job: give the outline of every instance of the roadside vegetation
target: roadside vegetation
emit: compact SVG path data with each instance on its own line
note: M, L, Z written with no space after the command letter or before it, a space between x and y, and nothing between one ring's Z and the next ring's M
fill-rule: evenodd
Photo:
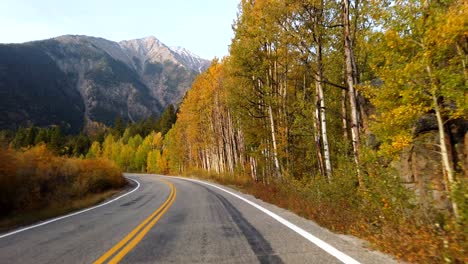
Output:
M372 246L406 261L418 263L467 263L468 194L468 90L467 59L468 49L466 19L468 12L466 1L362 1L242 0L228 57L214 60L210 68L196 79L180 107L176 123L164 138L162 157L170 174L204 177L235 186L264 200L291 210L335 231L358 236L371 242Z
M192 170L183 175L208 180L228 186L267 202L291 211L302 217L312 220L318 224L334 232L355 236L369 242L369 248L393 255L396 259L411 263L466 263L467 258L466 253L467 243L466 230L460 228L451 223L441 214L435 211L429 212L414 204L414 195L394 180L392 187L387 181L390 177L383 176L379 184L372 184L367 191L359 194L355 192L355 182L346 174L340 174L343 178L330 184L322 180L312 181L297 181L290 179L279 181L274 180L267 184L254 181L247 175L237 174L221 174L197 170ZM395 185L399 187L399 194L395 193Z
M119 118L115 119L114 126L109 128L102 126L92 133L68 134L61 132L68 130L59 126L45 127L24 127L14 131L2 130L0 136L0 230L63 214L75 210L93 205L119 192L127 184L121 172L157 172L156 166L162 167L161 155L163 135L170 129L176 118L174 107L170 105L160 118L151 117L136 123L131 123Z
M110 161L103 159L84 160L77 158L60 157L55 155L47 148L45 144L41 143L36 146L23 150L4 149L0 150L0 229L28 223L42 219L58 215L74 210L92 205L121 190L126 183L120 169Z
M61 136L58 128L25 128L17 131L0 133L0 141L12 148L1 154L2 170L19 176L4 179L13 182L0 185L2 198L2 208L36 208L58 197L77 197L115 186L93 174L111 175L112 161L123 171L196 176L236 187L261 199L293 211L332 230L366 239L371 246L405 261L420 263L468 263L468 104L468 49L466 21L468 6L463 0L431 1L362 1L242 0L228 57L214 60L208 70L197 77L177 111L171 106L159 117L131 123L118 118L113 127L85 135ZM37 175L37 184L20 184L23 175ZM50 175L86 175L74 178L60 176L51 180ZM58 157L51 155L40 142L45 142ZM54 198L47 196L51 189L60 190ZM71 188L63 187L69 178L77 181L69 181Z

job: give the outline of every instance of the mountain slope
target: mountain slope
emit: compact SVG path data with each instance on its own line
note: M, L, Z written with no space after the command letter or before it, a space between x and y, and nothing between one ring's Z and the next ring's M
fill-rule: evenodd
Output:
M79 92L75 89L74 85L70 79L42 49L32 45L0 45L0 128L14 128L21 125L33 125L44 126L52 124L63 125L78 126L83 123L84 119L83 113L85 108Z
M153 115L159 115L167 105L179 103L196 75L208 66L209 62L194 55L185 57L169 48L154 37L125 41L119 43L95 37L66 35L52 39L21 44L0 45L0 83L1 107L0 128L15 128L21 125L68 125L72 131L78 131L93 121L111 125L117 116L130 121L135 121Z
M152 88L151 92L154 97L159 98L161 104L166 105L175 101L180 102L187 89L197 74L205 70L209 65L209 61L201 59L195 55L191 58L185 57L162 43L153 36L145 38L118 42L128 56L125 60L129 61L134 70L138 72L147 86Z

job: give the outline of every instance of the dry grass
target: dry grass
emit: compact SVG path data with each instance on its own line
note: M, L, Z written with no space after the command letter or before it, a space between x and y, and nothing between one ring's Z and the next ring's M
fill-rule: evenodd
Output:
M43 220L48 219L66 214L95 205L119 193L121 190L118 189L114 190L110 190L100 193L94 194L90 194L85 197L81 198L77 200L74 200L69 203L65 204L57 202L39 210L33 211L25 211L19 212L1 220L0 221L0 232L3 232L15 227L27 225Z
M274 204L282 208L287 209L305 218L310 219L327 228L336 232L353 235L369 241L373 248L392 255L401 260L413 263L468 263L466 249L468 248L466 232L455 227L446 226L442 228L420 220L415 212L405 216L396 211L390 212L386 204L382 203L382 210L373 207L366 203L365 199L357 195L351 196L348 192L341 195L322 189L325 193L321 197L311 195L312 191L309 186L301 188L292 183L285 182L265 184L253 182L247 178L239 176L210 174L202 171L191 171L189 175L194 175L198 177L214 181L221 184L231 186L266 202Z

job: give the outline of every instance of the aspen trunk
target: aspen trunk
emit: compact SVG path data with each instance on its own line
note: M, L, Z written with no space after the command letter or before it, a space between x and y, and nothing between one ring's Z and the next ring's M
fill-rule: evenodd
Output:
M313 122L314 128L314 137L316 148L317 157L318 165L321 176L326 177L325 172L323 159L322 154L321 140L320 131L321 131L320 124L319 102L319 96L318 87L316 87L316 103L314 119L314 124Z
M235 149L234 144L235 144L234 137L234 132L231 124L232 124L229 112L228 113L227 111L225 125L226 123L226 132L227 136L226 141L226 147L228 155L228 158L229 170L232 174L236 165L237 159L237 153L235 153Z
M325 101L323 87L322 83L323 75L322 54L321 37L320 35L316 38L318 39L316 48L317 50L317 68L318 66L316 77L316 83L318 95L318 103L317 107L319 107L320 117L320 124L321 122L320 128L323 146L324 159L325 163L325 174L329 182L332 177L332 171L330 157L330 152L329 148L327 131L326 114Z
M242 131L240 128L237 128L236 133L236 148L239 155L239 163L242 167L243 168L247 161L247 154L245 149L245 145L244 138ZM255 178L257 178L257 174L255 172Z
M348 128L347 111L346 96L347 92L344 90L342 90L341 101L342 111L341 113L342 117L343 133L343 137L347 140L349 139Z
M272 69L271 62L268 69L267 78L267 85L271 97L270 102L268 105L268 111L272 143L273 149L273 153L274 169L276 176L280 178L281 177L281 173L280 168L278 157L277 140L276 136L275 125L273 114L272 105L271 101L274 96L275 92L274 82L275 78L274 73L275 68L274 70L276 64L274 64ZM271 44L267 44L267 52L268 56L271 56L272 51L271 50Z
M437 98L433 93L432 98L433 96L434 107L436 115L438 127L441 153L441 156L444 168L447 178L446 186L447 190L450 194L450 199L454 215L456 219L459 219L458 205L452 196L453 192L453 188L455 187L455 183L454 170L450 162L446 140L446 136L444 126L444 124L440 110L437 100Z
M438 127L441 156L445 177L444 176L445 181L446 189L449 194L449 197L455 219L459 219L458 205L453 198L453 189L456 183L455 178L455 174L454 169L450 161L448 149L447 144L447 137L445 131L445 127L443 119L441 112L441 108L439 104L437 94L436 96L437 87L432 75L431 67L427 65L426 69L431 80L433 88L432 95L433 105L436 116Z
M251 175L253 180L256 182L258 181L257 172L257 168L256 159L252 157L250 157Z
M354 83L355 78L353 77L354 73L353 66L353 55L350 36L349 8L349 0L342 0L342 11L344 30L344 46L346 66L346 85L347 83L351 112L351 131L353 150L354 159L356 164L357 174L359 186L363 187L363 182L361 172L359 167L360 163L359 158L359 125L357 99Z
M328 180L330 181L332 176L332 171L330 158L330 154L328 141L327 130L325 111L325 103L323 91L323 89L320 84L319 86L320 98L320 108L321 130L323 145L324 158L325 162L326 175Z
M270 123L272 140L273 150L273 156L275 168L276 174L277 172L277 177L281 177L280 168L277 152L277 145L275 132L275 128L272 110L271 104L268 108Z

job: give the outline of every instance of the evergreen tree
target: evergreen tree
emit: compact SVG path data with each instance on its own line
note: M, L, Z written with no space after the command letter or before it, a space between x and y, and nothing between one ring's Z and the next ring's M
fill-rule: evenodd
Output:
M40 128L35 138L34 143L36 145L42 142L43 143L47 143L49 142L49 138L48 131L47 129Z
M73 146L73 155L77 157L83 155L83 156L87 154L89 150L91 143L89 138L82 133L80 133L76 138L75 136L72 148Z
M25 128L21 127L16 131L15 136L12 142L12 144L15 149L19 149L23 147L24 147L25 143L26 134L27 132Z
M64 138L62 134L61 129L59 126L54 126L50 131L50 143L49 145L51 150L56 153L59 154L61 154L62 149L64 142Z
M113 130L113 134L117 137L121 137L123 135L125 128L124 119L123 121L122 117L118 116L115 121L114 124Z
M176 115L175 110L173 105L169 105L165 110L161 116L159 120L159 128L163 136L164 135L170 130L170 129L175 122L176 120Z

